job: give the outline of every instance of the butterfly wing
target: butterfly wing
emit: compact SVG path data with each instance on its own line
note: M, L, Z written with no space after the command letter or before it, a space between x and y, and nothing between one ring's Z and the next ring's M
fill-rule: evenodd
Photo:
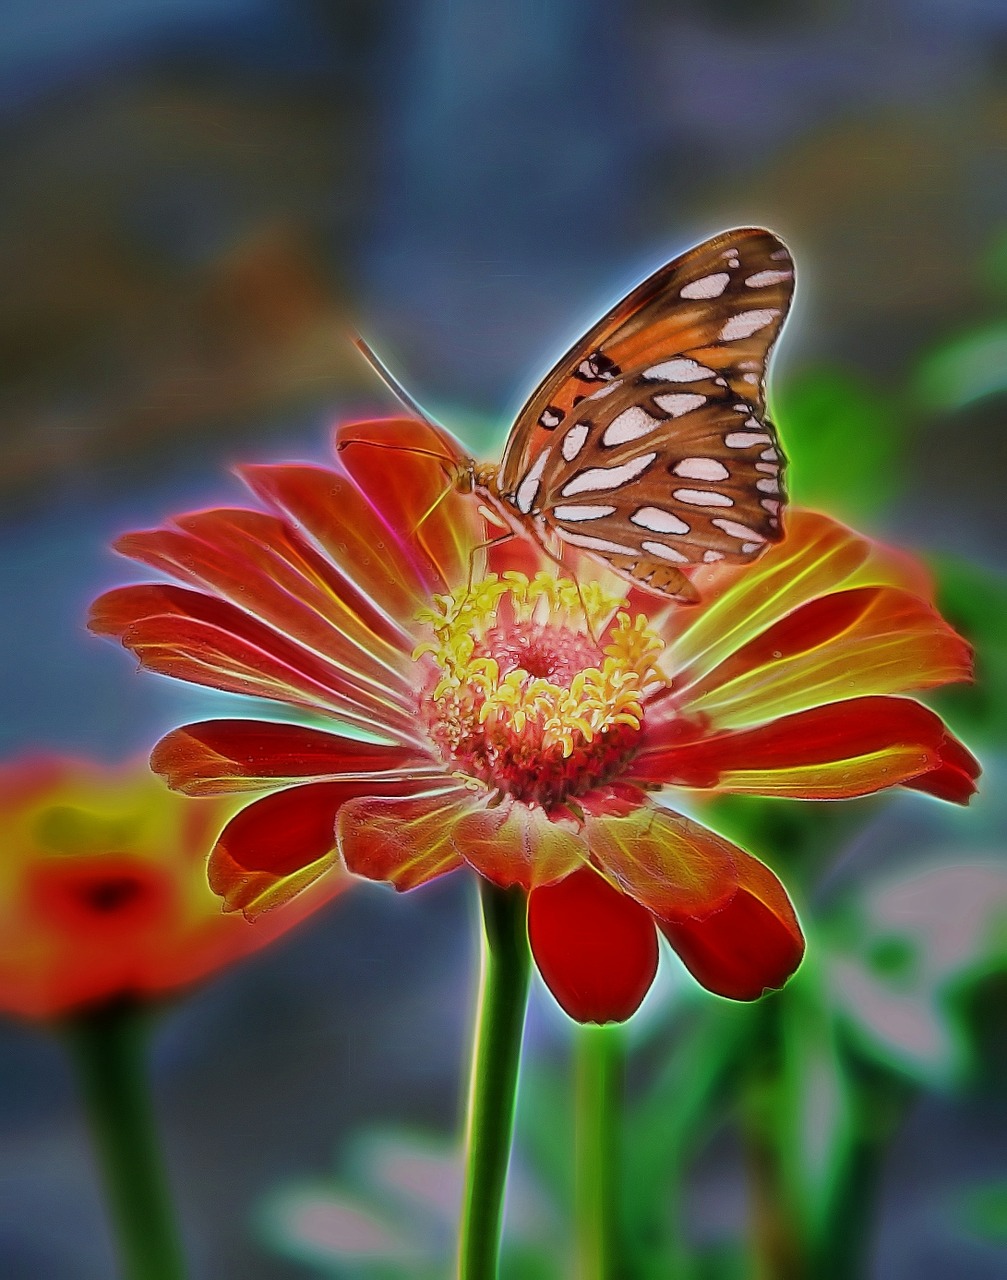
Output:
M782 459L774 429L765 416L764 368L792 300L794 269L788 249L768 230L744 229L727 232L694 248L656 272L610 312L556 365L519 414L497 476L498 493L524 518L539 518L563 540L596 552L621 571L659 590L688 600L696 596L678 565L752 558L781 535Z
M772 424L756 416L750 404L725 394L713 375L684 385L651 378L642 389L632 379L599 400L589 397L574 410L570 426L545 453L541 484L526 515L539 517L560 540L599 554L619 571L668 594L689 600L696 597L680 567L724 560L736 562L752 559L780 536L783 461ZM516 494L518 509L528 504L532 487L527 481Z

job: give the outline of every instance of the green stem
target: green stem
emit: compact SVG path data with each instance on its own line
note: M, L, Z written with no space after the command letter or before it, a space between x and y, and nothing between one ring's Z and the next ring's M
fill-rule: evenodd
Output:
M575 1229L579 1280L614 1280L620 1265L618 1204L624 1047L622 1026L583 1026L576 1032Z
M506 1179L510 1154L522 1037L530 973L530 956L527 938L527 899L521 890L501 890L480 879L483 927L482 965L468 1105L467 1158L459 1248L458 1280L496 1280Z
M145 1065L146 1024L142 1011L137 1006L115 1005L81 1016L68 1025L67 1034L119 1244L124 1280L184 1280L185 1268L171 1206L167 1180L157 1139Z

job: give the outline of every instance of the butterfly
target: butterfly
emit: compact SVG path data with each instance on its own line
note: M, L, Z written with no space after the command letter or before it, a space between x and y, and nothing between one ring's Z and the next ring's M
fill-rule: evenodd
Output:
M749 562L782 536L784 456L765 407L765 368L792 301L795 264L780 238L761 228L727 230L683 253L638 285L560 359L518 413L499 466L464 458L453 477L456 488L476 493L512 533L530 535L551 555L560 559L564 544L592 553L621 575L684 604L700 598L685 570L701 564Z

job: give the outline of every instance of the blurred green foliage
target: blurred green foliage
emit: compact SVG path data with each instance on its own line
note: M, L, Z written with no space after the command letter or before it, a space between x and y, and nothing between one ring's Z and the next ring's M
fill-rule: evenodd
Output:
M938 557L933 563L937 584L937 604L942 613L976 649L975 681L973 685L948 687L933 694L930 700L953 725L978 743L996 748L1007 744L1007 578L960 558Z
M817 365L800 371L781 384L774 397L774 412L789 462L787 483L791 499L798 505L826 510L842 518L853 520L876 511L897 495L903 483L903 470L899 464L908 431L907 417L894 396L862 375L835 365Z
M969 1189L963 1198L960 1207L961 1216L965 1226L979 1237L999 1246L1007 1246L1007 1180Z

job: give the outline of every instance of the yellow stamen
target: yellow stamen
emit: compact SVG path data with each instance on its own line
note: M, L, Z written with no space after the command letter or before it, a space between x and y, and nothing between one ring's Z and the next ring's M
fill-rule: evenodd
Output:
M511 752L537 758L557 748L565 760L616 726L641 727L644 697L662 684L656 664L664 645L642 614L632 619L624 602L593 581L580 586L542 571L532 578L513 572L489 577L452 593L434 597L432 606L418 616L432 630L435 639L418 645L413 656L430 655L442 673L432 692L439 723L509 734L513 739ZM557 664L569 663L567 654L590 664L567 673L563 682L532 673L517 662L529 649L558 655ZM502 672L502 657L515 664ZM592 637L605 636L601 650Z

